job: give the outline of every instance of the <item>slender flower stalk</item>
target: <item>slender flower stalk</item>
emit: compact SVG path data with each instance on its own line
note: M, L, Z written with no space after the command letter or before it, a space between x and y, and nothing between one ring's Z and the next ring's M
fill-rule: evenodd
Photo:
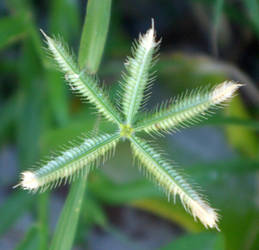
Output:
M117 125L117 131L111 134L104 134L89 138L84 138L79 145L74 145L55 155L41 165L38 169L26 171L21 174L21 182L17 185L27 190L34 192L38 190L44 191L48 188L53 188L67 181L71 181L81 174L87 174L93 166L97 166L111 157L118 142L126 139L130 141L133 155L138 161L140 167L147 176L158 184L166 193L169 197L179 195L185 209L202 222L206 228L218 228L219 217L215 209L211 207L204 197L193 188L184 176L180 174L176 164L166 159L163 154L150 143L140 138L137 132L143 132L157 134L172 132L182 127L196 123L214 108L221 107L223 103L230 100L234 94L241 85L232 81L226 81L210 89L199 88L174 99L158 105L156 109L139 121L136 120L136 116L149 97L148 93L154 76L151 70L156 60L156 55L160 42L156 40L154 23L152 20L152 26L144 35L140 35L138 41L133 44L133 55L125 63L126 71L120 84L122 101L120 104L121 110L117 110L112 102L94 77L84 71L80 72L78 65L60 40L51 38L42 32L46 40L50 52L64 74L72 90L94 105L97 111L103 115L106 119Z

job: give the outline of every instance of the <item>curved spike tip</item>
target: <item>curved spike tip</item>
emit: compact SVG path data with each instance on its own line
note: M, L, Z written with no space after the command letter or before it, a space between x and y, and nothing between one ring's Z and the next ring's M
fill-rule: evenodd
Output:
M33 172L29 171L26 171L21 174L21 180L20 185L21 185L23 189L30 190L34 190L39 188L39 186L40 186L36 176Z
M216 86L213 92L211 97L214 103L217 104L225 101L231 98L236 90L240 87L244 85L237 83L233 81L224 81L224 82Z
M140 38L140 42L142 46L148 50L149 50L157 46L158 43L155 40L156 36L155 35L154 20L152 17L151 22L151 28L148 30L147 31L143 36L141 34Z
M219 231L220 231L217 224L219 219L217 212L207 204L202 204L202 205L196 202L192 201L187 205L191 208L194 218L199 218L199 219L203 224L206 228L215 228Z

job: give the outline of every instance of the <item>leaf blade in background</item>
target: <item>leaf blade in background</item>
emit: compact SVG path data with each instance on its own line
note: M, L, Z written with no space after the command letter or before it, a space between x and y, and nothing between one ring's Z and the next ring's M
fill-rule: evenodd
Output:
M248 14L250 18L251 22L254 27L255 32L256 30L257 37L259 37L259 2L256 0L244 0L243 3L246 6Z
M216 2L214 8L214 16L213 25L211 33L212 45L212 49L214 56L218 57L218 39L220 23L221 18L223 10L224 2L224 0L216 0Z
M181 237L168 244L167 246L161 248L161 250L187 250L191 249L204 250L224 250L223 241L222 235L218 233L206 232L202 232L204 233L194 234L188 234Z
M9 196L7 200L5 202L0 208L1 219L0 228L0 235L1 235L9 229L12 225L26 210L29 207L33 200L32 196L28 194L21 191L22 192L15 192ZM17 209L17 204L19 204L19 209Z
M63 39L68 42L74 41L78 37L79 29L79 10L77 1L63 0L54 0L50 2L50 10L49 23L51 35L52 34L58 35L61 34ZM64 126L68 123L69 117L69 100L63 74L55 69L47 68L46 73L47 73L48 93L48 97L50 101L50 107L52 111L53 118L58 126ZM64 13L66 13L66 18L64 18Z
M62 38L66 41L68 42L78 36L79 28L79 12L78 3L77 1L65 0L54 0L50 1L50 14L49 18L50 26L51 33L54 33L54 35L62 34Z
M99 67L102 57L106 40L107 35L109 26L110 15L112 0L89 0L87 6L87 10L85 22L83 28L80 44L79 53L79 65L82 69L86 68L92 74L96 73Z
M0 33L0 49L3 49L12 44L25 37L26 33L27 33L26 28L24 24L24 21L19 17L21 16L9 16L0 19L0 28L1 32Z
M56 230L54 234L53 239L51 243L50 250L68 250L72 248L72 246L76 229L81 208L82 202L84 196L86 184L86 180L87 176L82 176L74 183L72 185L70 189L69 194L66 200L57 224Z
M16 246L15 250L33 250L38 249L39 244L40 240L39 239L38 228L36 226L32 226L28 232L26 234L21 242Z
M258 157L259 148L259 144L256 136L255 131L252 131L247 128L242 126L237 126L230 125L226 126L226 134L231 145L240 152L249 157L255 158ZM236 96L232 101L229 106L228 105L225 109L225 113L228 115L242 119L250 119L249 114L240 97Z

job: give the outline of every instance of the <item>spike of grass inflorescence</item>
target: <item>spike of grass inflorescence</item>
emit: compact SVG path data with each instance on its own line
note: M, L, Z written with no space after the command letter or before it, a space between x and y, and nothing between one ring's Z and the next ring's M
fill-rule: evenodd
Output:
M200 88L192 91L190 95L182 95L182 97L176 98L175 101L168 105L167 103L163 104L159 106L149 115L143 120L138 123L135 128L135 131L144 131L148 133L154 133L161 134L159 133L174 131L180 127L184 127L199 122L201 118L213 108L219 107L223 103L227 101L232 97L235 92L241 85L232 81L226 81L209 90L204 90Z
M131 144L134 156L138 159L141 166L144 172L147 172L147 175L159 185L167 193L168 197L172 195L175 196L178 194L186 210L190 212L194 217L199 219L205 226L206 228L210 227L211 228L216 227L217 229L218 216L215 210L209 206L209 205L191 186L176 170L176 166L172 163L167 160L163 159L160 151L156 150L150 146L147 142L142 139L135 137L131 137Z
M123 76L123 80L121 84L123 91L123 101L122 105L124 114L126 119L126 124L132 125L132 123L143 101L144 92L148 87L151 83L153 78L150 70L154 63L154 55L158 48L159 42L155 42L155 33L154 24L152 20L152 27L144 35L140 35L139 41L135 43L132 50L133 52L133 56L128 58L127 62L125 64L126 72Z
M48 36L42 31L41 31L45 38L49 49L53 55L55 60L65 75L65 79L67 80L70 85L72 90L83 98L87 100L96 106L98 112L102 114L106 118L110 121L119 124L121 120L120 116L118 112L110 101L107 95L103 89L98 86L98 82L95 76L87 74L84 70L80 71L73 58L69 52L59 39L53 39Z
M113 134L108 134L100 135L94 138L88 138L84 139L82 143L78 146L73 147L67 150L62 152L56 157L51 157L51 160L47 161L42 167L34 171L26 171L21 174L21 180L20 184L24 189L36 191L39 189L44 190L47 188L52 188L60 185L63 180L67 181L67 178L70 182L72 178L89 172L92 166L99 163L109 158L110 152L114 151L116 145L120 136L117 132Z

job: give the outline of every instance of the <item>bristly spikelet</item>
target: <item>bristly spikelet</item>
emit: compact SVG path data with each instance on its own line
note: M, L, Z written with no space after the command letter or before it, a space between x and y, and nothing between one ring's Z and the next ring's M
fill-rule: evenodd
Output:
M60 185L63 179L67 180L79 175L88 173L94 163L99 165L101 160L105 161L109 157L110 153L109 152L113 151L120 137L118 133L113 134L106 134L92 138L83 140L83 143L78 146L69 149L61 153L55 157L51 157L52 159L44 164L42 167L34 171L26 171L21 174L21 181L20 185L25 189L33 191L37 191L40 187L43 191L47 188L51 188Z
M201 197L185 180L176 170L172 163L162 158L160 152L151 147L148 143L141 139L136 137L131 137L131 146L133 151L133 155L138 159L143 170L153 180L160 186L164 189L168 196L178 194L186 210L190 212L194 216L195 220L197 218L203 223L206 228L217 228L218 216L215 209L211 208L207 202L203 199Z
M154 24L152 21L152 27L143 35L139 35L139 41L135 43L132 50L133 52L133 56L129 58L125 64L126 72L123 76L123 79L121 83L121 87L123 91L123 100L122 104L123 112L125 116L126 120L126 124L132 125L135 117L142 103L146 101L144 95L145 90L147 90L153 79L153 77L150 71L154 63L154 55L158 48L159 42L155 42L155 33Z
M45 38L49 49L52 53L55 60L65 75L65 78L68 82L75 93L80 95L80 96L96 106L98 112L102 114L107 119L117 124L119 124L121 120L120 115L113 105L110 101L107 95L102 88L98 87L98 82L95 77L87 74L84 71L80 72L79 68L74 61L73 57L70 54L61 41L51 38L41 31Z
M233 95L236 91L238 88L242 86L242 84L239 84L233 81L226 81L216 86L213 90L211 94L211 99L214 105L224 102L228 100L233 97Z
M21 174L21 181L20 185L24 188L22 189L29 190L36 190L38 189L40 185L38 179L34 173L30 171L26 171L22 173Z
M137 123L135 127L135 131L144 131L148 133L155 133L160 134L164 132L168 132L173 131L181 127L185 127L191 125L200 121L211 108L220 107L220 103L221 104L229 100L233 95L236 90L242 85L237 83L233 81L226 81L209 90L205 90L200 88L191 91L189 95L188 94L182 95L169 105L163 103L157 108L145 119Z

